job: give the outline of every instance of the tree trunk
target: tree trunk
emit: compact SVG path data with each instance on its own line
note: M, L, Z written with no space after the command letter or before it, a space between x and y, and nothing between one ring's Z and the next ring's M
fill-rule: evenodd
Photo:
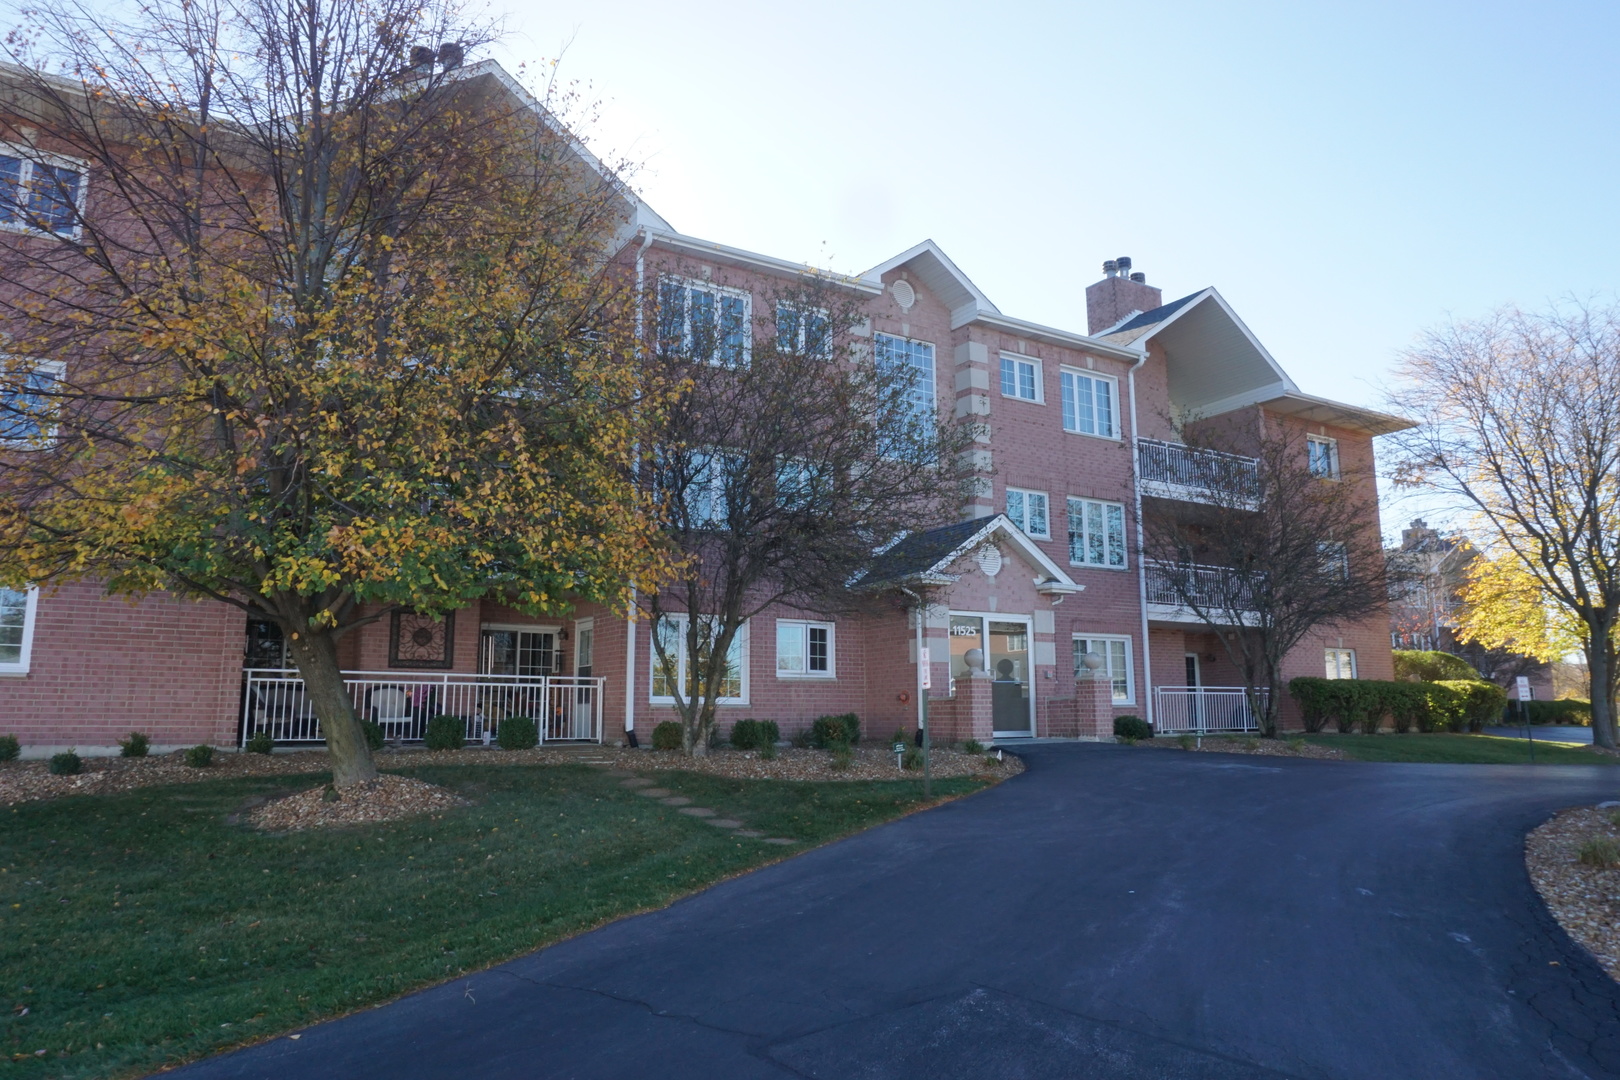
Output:
M330 756L334 786L339 789L378 778L378 772L346 688L337 662L335 644L331 636L300 631L289 635L289 651L304 681L306 692L320 722Z
M1616 721L1614 711L1614 672L1606 633L1600 635L1597 627L1588 634L1587 654L1590 680L1589 692L1592 718L1593 738L1596 745L1611 749L1616 749Z

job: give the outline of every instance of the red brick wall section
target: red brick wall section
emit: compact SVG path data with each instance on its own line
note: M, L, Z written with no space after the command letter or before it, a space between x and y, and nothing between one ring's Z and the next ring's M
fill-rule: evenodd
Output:
M230 747L237 743L240 680L246 616L238 609L216 602L191 602L160 593L135 602L105 595L98 584L85 582L40 590L30 669L26 676L0 676L0 734L16 734L30 758L74 747L82 754L117 753L117 740L136 730L149 735L156 751L204 743Z

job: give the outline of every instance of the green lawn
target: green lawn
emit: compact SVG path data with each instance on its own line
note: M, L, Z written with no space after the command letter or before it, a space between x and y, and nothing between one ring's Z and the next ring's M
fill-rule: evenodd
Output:
M1438 734L1398 734L1385 732L1374 736L1326 734L1301 736L1308 742L1338 748L1351 758L1361 761L1490 764L1522 764L1530 762L1530 746L1526 740L1479 734L1442 733ZM1534 746L1535 764L1620 765L1620 758L1597 753L1585 746L1547 742L1537 739Z
M709 883L902 814L923 804L919 781L820 783L730 781L689 773L657 773L658 782L771 834L803 841L787 849L733 836L622 788L614 778L590 767L466 767L408 769L407 774L455 788L476 804L446 815L383 826L266 836L226 821L248 798L309 788L325 776L248 778L20 805L5 812L10 827L0 842L0 963L6 1000L0 1034L10 1073L21 1076L101 1077L146 1071L367 1005L513 956L631 912L662 906ZM958 796L984 786L977 780L936 780L936 793Z

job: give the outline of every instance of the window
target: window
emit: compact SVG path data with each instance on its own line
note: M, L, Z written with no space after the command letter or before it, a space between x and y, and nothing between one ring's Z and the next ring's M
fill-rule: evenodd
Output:
M660 283L658 320L660 347L667 351L707 362L731 366L744 366L749 362L751 351L750 316L751 299L749 293L685 279L667 278Z
M1117 383L1111 377L1065 369L1061 373L1063 424L1066 431L1112 438L1118 437L1116 415Z
M1069 532L1070 564L1123 569L1126 564L1124 504L1071 497L1067 501Z
M911 399L919 421L931 425L937 421L935 397L935 365L933 345L883 333L874 333L875 358L878 364L886 370L898 365L907 365L913 369L915 381Z
M830 325L827 312L819 309L805 310L786 303L778 303L776 311L777 339L778 350L783 353L801 353L805 355L825 358L831 355Z
M1325 678L1330 679L1356 679L1355 650L1342 648L1326 648L1325 653Z
M1131 640L1127 637L1103 636L1077 636L1073 637L1073 660L1075 676L1079 679L1083 670L1082 660L1088 652L1094 652L1103 658L1105 662L1101 671L1111 680L1113 702L1117 705L1134 705L1134 682L1131 658Z
M728 477L739 472L739 459L733 455L705 452L693 454L690 460L691 473L685 487L685 505L689 527L696 528L711 527L724 528L728 523L731 507L727 496Z
M1003 354L1000 359L1001 371L1001 391L1003 396L1034 402L1038 402L1042 399L1039 361L1013 355Z
M479 659L480 672L489 674L526 676L544 676L558 673L561 669L555 628L525 628L487 625L482 628Z
M1318 554L1322 564L1324 574L1342 581L1348 581L1350 577L1350 567L1346 545L1340 542L1320 541L1317 545Z
M17 675L27 674L29 668L32 636L37 604L37 589L19 590L0 588L0 674Z
M45 159L35 151L0 145L0 225L69 237L76 235L83 202L83 163L56 157Z
M778 619L777 627L776 673L779 678L834 678L834 628L832 624Z
M1006 514L1028 536L1041 539L1050 539L1048 508L1048 497L1046 493L1008 487L1006 494Z
M1336 440L1319 436L1308 436L1306 442L1309 472L1315 476L1327 479L1339 479L1339 461Z
M817 472L810 463L799 459L782 458L777 461L775 480L777 505L788 510L806 509L813 505L817 494Z
M689 701L693 692L695 675L687 649L688 616L672 615L661 618L655 631L667 657L667 662L661 662L656 648L651 649L651 703L673 703L675 687L680 686L684 697ZM721 679L717 701L722 704L747 704L748 625L744 623L734 636L727 655L726 672ZM699 658L706 657L712 648L713 632L712 618L699 617Z
M27 445L51 440L55 433L53 396L52 392L65 369L62 363L53 361L41 362L12 357L0 358L0 444Z

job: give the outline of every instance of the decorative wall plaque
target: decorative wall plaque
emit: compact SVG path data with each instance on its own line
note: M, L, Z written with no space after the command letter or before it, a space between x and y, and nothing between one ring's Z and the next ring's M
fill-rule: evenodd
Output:
M392 614L389 665L394 668L448 669L453 666L453 643L454 612L441 618L421 613L397 610Z

